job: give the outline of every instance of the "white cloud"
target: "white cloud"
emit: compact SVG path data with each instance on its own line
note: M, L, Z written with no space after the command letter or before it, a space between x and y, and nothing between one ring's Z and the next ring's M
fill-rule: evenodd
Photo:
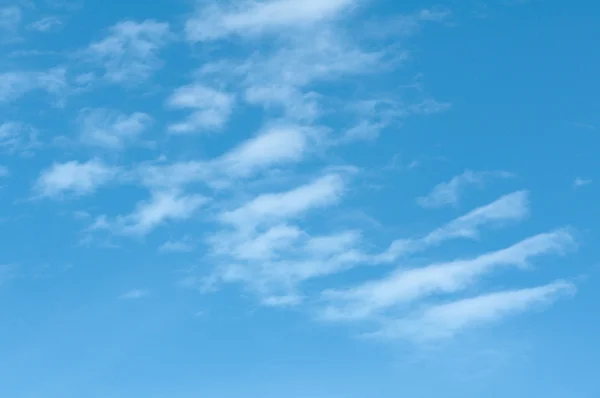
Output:
M9 176L10 174L10 172L8 168L4 166L0 165L0 178Z
M143 131L149 128L152 122L152 118L145 113L137 112L128 115L120 112L106 109L85 109L81 114L79 118L80 132L80 138L82 142L88 145L102 147L107 149L122 150L126 145L135 141Z
M216 169L224 171L226 175L235 176L246 176L254 174L256 171L279 164L294 163L302 160L308 148L309 137L314 132L309 129L296 126L274 126L269 128L238 146L220 158L214 163Z
M218 130L222 128L228 120L233 108L235 100L234 96L197 83L192 85L184 86L176 89L167 101L167 105L172 108L179 109L190 109L194 111L184 121L169 125L169 131L173 133L198 133Z
M142 22L128 21L120 22L109 29L109 34L102 40L91 44L85 51L86 56L92 61L98 63L104 70L104 78L110 82L124 84L132 84L147 80L163 64L159 58L159 52L169 39L170 35L168 24L150 20L146 20Z
M469 186L474 185L481 186L487 178L496 177L506 178L512 176L510 173L502 172L475 172L468 170L463 173L453 178L448 182L441 183L434 187L432 191L426 196L418 198L417 202L423 207L428 208L437 208L449 205L454 206L458 204L465 189Z
M233 34L245 36L266 33L300 27L309 27L315 23L332 19L340 16L342 12L349 10L356 4L357 0L285 0L251 1L246 0L238 3L235 7L220 7L216 5L201 8L195 16L186 22L185 30L189 41L204 41L221 39Z
M305 281L337 273L367 261L368 257L356 248L360 247L361 235L356 231L343 231L335 234L312 236L294 225L278 224L260 231L233 231L225 230L209 239L213 257L218 258L220 264L212 275L204 280L204 288L213 287L219 283L241 283L249 290L258 295L262 303L269 306L283 305L288 306L300 304L304 297L299 291L300 284Z
M515 315L529 310L533 307L550 303L561 296L575 294L575 285L566 282L559 281L539 287L490 293L475 297L438 305L426 308L422 313L412 319L395 322L374 335L385 338L409 337L421 341L431 341L451 337L463 330L481 325L498 321L508 316Z
M162 224L169 221L179 221L187 219L194 215L197 210L209 200L205 197L200 195L188 195L172 192L154 192L149 200L140 202L132 213L125 216L120 216L113 220L108 219L105 215L98 218L89 230L98 230L107 229L118 234L144 236Z
M526 267L530 259L546 254L556 253L560 254L572 246L574 241L571 235L566 230L559 230L530 237L510 247L494 252L490 252L469 260L457 260L447 263L433 264L425 267L406 270L401 268L383 279L366 283L354 288L343 290L332 290L325 292L325 296L334 303L324 311L324 317L333 320L351 320L368 318L387 309L422 299L435 294L447 294L459 292L474 284L480 277L502 266Z
M150 295L149 291L140 289L135 289L125 293L118 297L123 300L136 300L141 299L146 297Z
M308 184L299 187L287 192L261 195L237 209L223 213L220 218L225 223L233 225L241 229L251 229L260 224L270 224L296 216L311 209L326 206L336 202L341 196L344 190L344 182L342 176L335 174L330 174L319 178Z
M0 103L13 101L20 98L29 92L36 90L43 90L50 94L58 97L62 97L68 92L69 86L66 80L66 69L58 67L40 72L23 71L13 72L6 72L0 73Z
M528 212L527 193L519 192L503 197L491 204L475 210L459 218L423 237L397 241L384 253L372 254L364 251L361 231L347 230L328 235L313 235L288 222L294 220L300 220L313 205L307 199L299 202L309 205L294 206L296 193L304 191L304 186L284 193L262 195L239 208L224 212L220 218L225 221L225 227L207 240L219 265L215 271L205 282L211 287L220 282L231 283L241 283L265 300L273 296L303 296L298 291L299 285L304 281L338 273L354 267L393 261L398 258L428 248L448 239L476 237L479 227L522 219ZM342 187L331 191L324 190L326 199L334 192L333 198L343 193ZM333 205L337 199L331 201L327 199L323 205Z
M238 260L257 261L266 261L274 259L282 250L289 249L290 245L294 244L302 236L303 232L297 227L284 224L279 224L267 229L264 233L255 235L229 234L229 240L223 236L217 236L211 241L213 249L220 254L225 254L233 257Z
M389 262L397 260L399 257L418 252L452 239L475 239L479 237L479 229L484 226L490 226L501 225L507 222L523 220L529 213L529 206L528 193L524 191L518 191L504 196L489 204L478 208L460 217L420 238L399 239L393 242L387 251L377 257L378 261Z
M518 191L513 193L506 195L491 203L482 207L478 208L455 220L443 227L434 231L423 239L426 244L434 244L450 238L460 237L467 238L477 238L479 235L479 227L483 225L496 224L502 224L508 221L516 221L521 220L528 216L529 212L529 196L527 191Z
M314 87L313 82L338 81L347 75L376 74L395 62L386 57L391 54L382 49L376 51L363 49L335 29L323 27L316 34L313 30L288 36L274 47L256 51L238 60L234 58L226 61L207 64L198 73L204 79L222 80L232 85L240 87L243 92L243 99L250 104L262 106L267 111L276 115L280 114L289 120L306 122L314 120L324 112L321 103L326 97ZM393 58L399 52L395 50Z
M83 163L75 161L63 163L55 163L48 169L41 173L34 187L35 192L42 197L51 197L56 198L68 193L79 196L91 194L98 188L114 180L118 175L118 169L107 165L97 159L93 159Z
M139 173L144 184L154 188L179 188L195 182L203 182L215 187L226 187L238 178L250 178L271 167L279 166L301 162L310 149L309 143L318 141L319 133L313 129L292 125L274 125L267 128L218 157L208 161L193 161L181 162L163 165L147 165L140 168Z

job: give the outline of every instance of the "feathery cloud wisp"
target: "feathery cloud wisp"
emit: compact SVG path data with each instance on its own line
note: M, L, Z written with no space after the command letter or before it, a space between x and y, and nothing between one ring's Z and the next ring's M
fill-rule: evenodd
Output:
M429 307L415 317L404 320L393 322L380 331L373 334L374 337L393 339L400 337L408 337L414 340L425 342L451 337L462 330L485 324L496 322L506 317L525 312L534 307L549 303L564 295L571 295L576 291L573 284L561 281L557 281L548 285L525 289L495 292Z
M146 20L142 22L128 21L121 22L111 27L107 36L103 39L93 43L84 51L84 55L91 61L97 63L104 71L104 77L108 82L123 84L131 84L138 83L147 79L162 65L159 55L159 51L167 42L170 36L169 24L150 20Z
M483 275L490 272L499 267L508 266L522 267L527 265L530 259L541 255L553 253L562 253L573 245L573 237L566 231L560 230L530 237L510 247L494 252L490 252L468 260L457 260L447 263L434 264L424 267L407 270L400 268L390 275L378 281L364 283L357 287L345 290L330 290L325 293L325 297L334 303L324 311L324 317L334 320L349 320L364 319L389 308L427 297L435 293L453 293L463 290L474 283Z
M152 122L152 118L147 114L140 112L136 112L128 115L120 112L106 109L84 109L79 117L80 133L80 140L87 145L100 147L115 150L121 150L128 144L133 143L144 130L148 129Z
M448 182L441 183L435 186L431 192L427 196L421 197L417 199L418 204L426 208L437 208L450 205L455 207L459 202L464 190L471 185L481 186L487 178L498 177L507 178L513 175L506 172L475 172L468 170L462 174L454 177Z

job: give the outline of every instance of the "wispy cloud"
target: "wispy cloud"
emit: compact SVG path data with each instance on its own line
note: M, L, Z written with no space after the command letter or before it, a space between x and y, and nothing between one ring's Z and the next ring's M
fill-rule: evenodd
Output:
M332 234L314 234L294 224L302 221L309 210L334 205L345 191L345 185L337 185L344 180L329 180L327 176L310 184L280 194L264 194L237 208L223 212L220 217L224 227L208 240L213 257L218 263L216 271L204 281L205 287L213 287L219 283L241 283L259 296L262 302L275 303L281 298L293 297L293 300L282 300L289 305L301 303L303 295L299 289L302 282L339 273L358 266L372 266L376 264L392 262L441 243L446 240L462 238L472 239L478 236L480 227L495 226L508 222L521 220L528 212L527 192L516 192L458 218L421 238L413 238L395 241L384 253L374 253L366 251L362 233L358 230L342 230Z
M499 321L503 318L525 312L533 308L548 304L562 296L574 294L576 289L573 284L561 281L539 287L490 293L475 297L428 307L419 314L410 319L393 322L382 330L372 335L376 337L389 338L408 337L412 339L424 342L451 337L463 330L477 326Z
M346 184L342 175L329 174L289 191L260 195L236 208L222 212L218 218L222 224L221 229L207 240L212 252L211 257L218 261L216 271L203 281L205 287L213 287L221 283L240 283L258 295L263 303L270 306L299 304L302 300L302 295L297 290L298 284L308 279L333 273L364 260L363 255L356 250L356 245L362 240L359 231L343 231L328 235L312 235L292 223L312 212L334 205L343 195Z
M438 184L433 189L427 196L421 197L417 200L418 204L426 208L437 208L445 206L457 206L463 193L466 188L472 185L482 186L486 179L493 178L507 178L513 175L507 172L475 172L468 170L462 174L452 178L450 181Z
M37 161L50 160L31 187L34 198L88 197L80 203L87 212L64 211L86 225L81 243L115 247L114 241L133 239L162 253L181 253L182 258L198 257L203 266L190 271L184 283L206 293L236 283L266 307L302 307L328 321L344 321L376 326L380 337L437 339L452 336L463 329L523 311L572 287L562 282L531 289L492 293L482 281L498 271L519 272L543 255L561 255L575 244L571 231L564 228L513 240L513 245L480 250L486 232L524 221L532 212L528 191L513 192L483 206L457 214L417 234L410 231L391 237L384 219L377 231L363 229L354 221L337 217L365 203L361 194L372 175L347 163L356 157L346 152L368 140L374 145L380 135L396 131L408 117L426 117L450 109L451 103L436 99L424 89L423 76L407 69L413 56L406 42L429 24L446 23L452 15L445 9L424 9L388 17L369 12L374 18L363 23L356 12L372 2L360 0L239 0L199 2L184 24L185 46L166 48L176 40L169 23L149 20L119 22L79 48L73 65L51 69L19 70L0 73L0 104L15 101L36 91L61 99L80 93L83 102L74 115L64 114L61 118L76 122L75 141L106 158L57 160L72 153L51 152ZM510 173L468 171L438 185L417 201L422 208L457 207L470 188L482 188L489 179L510 177ZM0 152L19 152L35 143L35 129L19 123L0 124ZM61 19L32 17L27 34L37 38L61 26ZM111 192L118 202L105 197L92 198L100 189L119 184L147 196L131 202L131 193ZM168 134L152 143L160 152L128 150L144 142L151 128ZM148 296L148 290L134 289L114 298L132 300ZM445 251L451 242L468 243L469 254ZM20 31L21 21L1 27L0 31ZM361 155L365 170L373 166L371 157ZM52 118L40 111L40 122L51 124ZM163 78L150 87L143 85L154 77ZM172 63L163 63L162 56L175 56ZM382 198L375 206L384 206L390 198ZM178 65L164 75L159 69ZM481 296L465 299L475 289ZM160 258L177 261L176 254ZM23 107L25 117L35 113Z
M210 131L220 130L226 123L232 111L235 101L234 96L228 93L216 90L201 84L195 84L177 88L168 99L167 104L170 108L179 109L191 109L192 112L184 121L169 125L169 131L173 133L200 133Z
M8 168L4 166L0 165L0 178L9 176L10 174L10 172Z
M15 153L26 153L38 146L37 133L36 129L24 123L12 122L7 122L0 124L0 152Z
M61 28L63 24L63 22L59 17L55 16L47 16L32 22L29 26L30 29L41 32L49 32L57 30Z
M200 207L206 203L208 199L203 196L194 194L190 195L181 194L173 192L154 192L149 200L138 203L134 211L126 216L120 216L112 220L105 216L100 216L88 230L101 230L106 229L118 234L140 236L144 236L160 225L168 221L184 220L192 216Z
M141 289L135 289L125 293L120 296L119 295L119 299L124 300L138 300L149 296L149 291Z
M377 257L379 261L392 262L403 256L424 250L453 239L475 239L479 237L481 228L485 226L495 226L524 219L529 213L529 200L527 191L518 191L511 194L505 195L490 204L477 208L420 238L401 239L394 241L386 252Z
M310 150L310 144L319 141L320 131L310 128L286 124L282 125L276 124L265 128L253 137L237 145L222 155L210 160L202 161L197 160L160 165L146 165L139 168L138 172L143 183L151 188L181 188L195 182L203 182L213 187L227 187L237 180L254 177L261 172L272 167L294 164L303 160Z
M270 224L294 217L313 208L323 207L335 202L341 197L344 189L344 181L341 175L330 174L319 178L310 183L287 192L281 193L264 194L259 196L235 210L225 212L219 217L223 222L244 230L251 229L263 224Z
M18 99L30 92L36 90L42 90L60 99L68 93L69 86L66 79L66 69L59 67L43 71L26 71L6 72L0 73L0 103L13 101Z
M72 161L64 163L55 163L49 168L41 173L34 187L34 191L38 196L43 197L60 198L67 194L79 196L90 194L94 192L100 187L107 184L115 179L118 175L118 169L108 165L97 159L93 159L86 162L82 162Z
M196 246L193 240L189 236L179 240L170 240L163 243L159 248L159 252L170 253L183 253L195 251L194 250Z
M582 187L588 185L592 183L592 180L590 179L586 179L577 177L573 182L573 187L576 188Z
M328 1L314 0L270 0L261 2L251 1L243 1L233 6L228 6L213 5L200 7L195 16L186 22L185 30L189 40L196 41L205 41L221 39L231 35L254 35L301 27L309 27L314 23L339 17L341 13L351 10L359 1L354 0L332 0Z
M364 319L380 313L386 309L419 300L435 294L447 294L459 292L472 285L482 276L500 267L512 266L523 267L528 265L530 260L541 255L556 253L560 254L572 246L574 241L571 235L566 230L559 230L530 237L512 246L498 251L490 252L469 260L457 260L446 263L433 264L425 267L407 270L400 268L387 277L377 281L365 283L357 287L345 290L330 290L325 292L325 297L334 303L324 311L323 317L333 320L349 320Z
M125 114L117 111L106 109L86 109L81 112L78 120L80 129L80 138L82 142L88 145L102 147L107 149L122 150L126 145L134 142L138 139L139 135L149 128L152 122L152 118L148 115L141 112L137 112L130 114Z
M102 40L92 43L84 52L85 56L104 70L104 77L108 82L123 84L135 84L146 80L158 69L163 65L159 57L160 50L167 42L170 36L169 24L150 20L146 20L142 22L128 21L120 22L109 29L108 35Z

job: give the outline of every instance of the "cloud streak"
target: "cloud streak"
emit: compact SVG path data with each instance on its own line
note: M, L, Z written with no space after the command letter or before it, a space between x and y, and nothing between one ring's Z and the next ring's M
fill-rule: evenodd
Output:
M504 318L526 312L534 308L546 305L563 296L569 296L574 294L577 288L572 284L561 280L547 285L525 289L495 292L429 307L419 314L410 319L392 323L382 330L372 335L374 337L393 339L400 337L405 337L422 342L429 342L452 337L460 332L474 327L498 322Z
M447 294L459 292L474 284L482 276L499 268L508 266L525 267L535 257L555 253L562 253L573 245L573 238L567 231L559 230L528 238L509 247L498 251L490 252L468 260L457 260L447 263L433 264L425 267L406 270L401 267L390 275L380 280L366 283L354 288L343 290L330 290L325 292L324 297L334 303L324 311L323 317L333 320L355 320L368 318L392 307L403 305L437 294Z
M450 181L438 184L433 189L428 195L416 199L419 205L426 208L438 208L446 206L454 206L458 205L462 195L467 188L474 185L481 187L487 179L494 178L507 178L513 175L506 172L474 172L467 169L463 174L453 177Z

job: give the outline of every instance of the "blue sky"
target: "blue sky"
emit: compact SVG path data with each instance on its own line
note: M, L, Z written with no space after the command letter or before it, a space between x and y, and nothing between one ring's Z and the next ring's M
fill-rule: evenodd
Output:
M214 397L274 398L453 397L598 397L600 360L598 301L599 100L598 2L545 0L395 1L391 0L63 1L0 1L0 396L29 398Z

